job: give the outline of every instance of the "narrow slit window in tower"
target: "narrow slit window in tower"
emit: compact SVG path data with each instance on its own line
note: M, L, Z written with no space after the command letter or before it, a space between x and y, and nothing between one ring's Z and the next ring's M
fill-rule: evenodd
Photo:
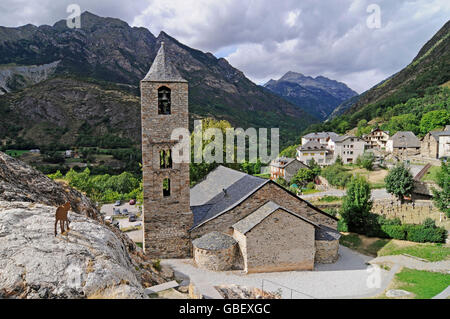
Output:
M170 195L171 190L170 189L170 180L169 178L165 178L163 181L163 196L165 197L169 197Z

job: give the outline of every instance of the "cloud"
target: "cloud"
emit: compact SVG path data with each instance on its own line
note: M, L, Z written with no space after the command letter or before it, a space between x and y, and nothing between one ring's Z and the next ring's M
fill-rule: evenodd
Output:
M446 0L328 0L324 1L310 0L255 0L251 1L231 0L166 0L108 1L77 0L83 12L87 10L99 15L119 18L134 26L144 26L156 35L162 30L189 46L227 58L231 64L244 72L249 78L258 83L263 83L271 78L278 78L288 71L295 71L314 76L324 75L344 82L357 91L362 92L406 66L414 57L422 46L448 19L450 12L450 2ZM3 25L15 26L28 23L39 24L51 24L68 16L66 9L67 5L76 1L25 0L2 0L0 4L0 20ZM380 9L381 28L368 28L367 21L373 11L367 10L370 5L378 5Z

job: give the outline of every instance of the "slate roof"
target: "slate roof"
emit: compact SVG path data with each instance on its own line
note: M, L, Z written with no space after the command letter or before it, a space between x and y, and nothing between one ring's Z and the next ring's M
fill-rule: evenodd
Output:
M293 193L272 181L249 175L223 166L219 166L209 174L203 181L199 183L190 190L191 197L190 201L191 211L193 212L194 222L190 231L230 210L244 201L251 195L267 183L271 183L289 193L300 201L306 203L307 206L333 219L338 219L324 212L307 201L298 197Z
M227 211L241 202L256 190L269 181L264 179L246 174L223 166L220 166L213 171L201 182L192 188L190 192L191 197L190 202L191 207L194 217L193 229Z
M232 227L236 230L243 234L247 233L249 231L264 220L267 217L277 210L281 209L311 224L316 227L320 227L319 225L297 214L292 212L277 204L271 201L270 201L265 204L246 217L234 224Z
M305 144L300 146L298 149L301 151L319 150L327 150L326 145L324 145L318 142L313 140L314 141L309 141Z
M334 229L324 225L321 225L315 229L315 240L327 241L331 241L338 240L341 236L340 232Z
M218 232L214 231L203 235L203 236L192 241L193 246L201 249L210 250L220 250L228 248L236 244L236 240L232 237L223 233Z
M393 140L393 147L396 148L402 147L403 148L419 148L420 146L420 142L413 132L409 131L399 131L391 137L390 140Z
M270 166L278 167L280 168L284 168L290 164L297 159L293 158L291 158L281 157L274 160L270 163ZM282 164L283 163L285 164Z
M450 134L450 127L448 124L445 129L442 131L434 131L430 132L431 136L435 138L436 141L439 141L439 137L442 136L449 136Z
M184 79L183 79L178 71L173 65L170 60L166 56L164 46L164 42L161 42L160 48L153 62L149 71L145 77L144 77L143 81L166 82L188 82Z
M313 132L315 133L310 133L302 137L307 139L310 138L320 138L333 137L340 136L337 133L333 132Z
M361 139L355 136L348 135L344 135L342 136L331 137L331 141L332 140L335 142L342 142L350 138L354 138L355 140L359 140Z

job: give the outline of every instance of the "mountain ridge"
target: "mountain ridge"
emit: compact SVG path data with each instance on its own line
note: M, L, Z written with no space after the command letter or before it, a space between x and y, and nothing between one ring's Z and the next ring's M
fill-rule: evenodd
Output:
M322 120L327 119L329 115L333 112L335 108L345 101L357 95L357 93L351 89L345 84L320 75L315 77L307 76L299 72L288 71L278 80L271 79L263 86L296 105L300 108Z
M233 67L223 58L218 59L211 54L186 46L163 31L156 37L147 29L140 27L130 27L126 22L113 18L104 18L85 11L81 16L81 29L69 29L65 24L65 20L60 20L52 26L45 25L37 27L30 25L14 28L0 27L0 65L41 65L59 61L53 78L74 77L78 81L84 78L116 84L115 90L125 89L129 93L139 97L138 83L148 71L162 41L165 42L166 52L183 77L189 81L190 87L189 95L190 101L190 124L197 118L209 117L228 120L233 126L246 128L251 127L280 127L281 143L286 144L295 139L298 134L310 124L319 120L273 93L260 87L251 81L239 70ZM10 102L16 98L2 96L4 103L8 103L8 108L14 111L15 105ZM125 128L118 125L113 133L119 135L126 135ZM47 96L47 100L58 100L57 93ZM29 130L23 128L18 134L26 136ZM18 95L19 89L7 95ZM45 121L50 120L50 124L58 124L46 117ZM0 119L0 126L15 123L3 123ZM133 138L134 143L140 143L139 139ZM46 81L39 83L45 86ZM94 95L88 99L96 99ZM135 125L140 127L140 122Z

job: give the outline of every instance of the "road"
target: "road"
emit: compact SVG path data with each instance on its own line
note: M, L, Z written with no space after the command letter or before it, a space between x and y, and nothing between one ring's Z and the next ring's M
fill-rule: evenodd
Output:
M119 206L114 206L114 204L106 204L101 207L101 211L104 216L113 216L113 208L118 208L122 211L126 208L130 214L138 214L139 210L138 206L134 205L130 205L129 203L125 203ZM141 216L134 222L129 222L128 218L117 219L119 222L119 227L122 229L143 224ZM139 230L132 231L124 233L135 242L143 242L143 229Z
M340 245L339 260L333 264L317 264L314 271L296 271L265 273L245 274L241 271L216 272L197 268L191 260L170 259L164 260L160 263L170 266L175 272L189 278L205 297L216 297L214 286L221 285L239 285L251 288L261 288L264 279L264 290L273 292L280 291L283 298L291 298L291 289L293 289L292 298L297 299L326 298L356 298L373 296L382 292L387 287L394 274L378 267L373 268L366 265L372 258L353 251ZM377 276L375 281L371 280L372 276Z

